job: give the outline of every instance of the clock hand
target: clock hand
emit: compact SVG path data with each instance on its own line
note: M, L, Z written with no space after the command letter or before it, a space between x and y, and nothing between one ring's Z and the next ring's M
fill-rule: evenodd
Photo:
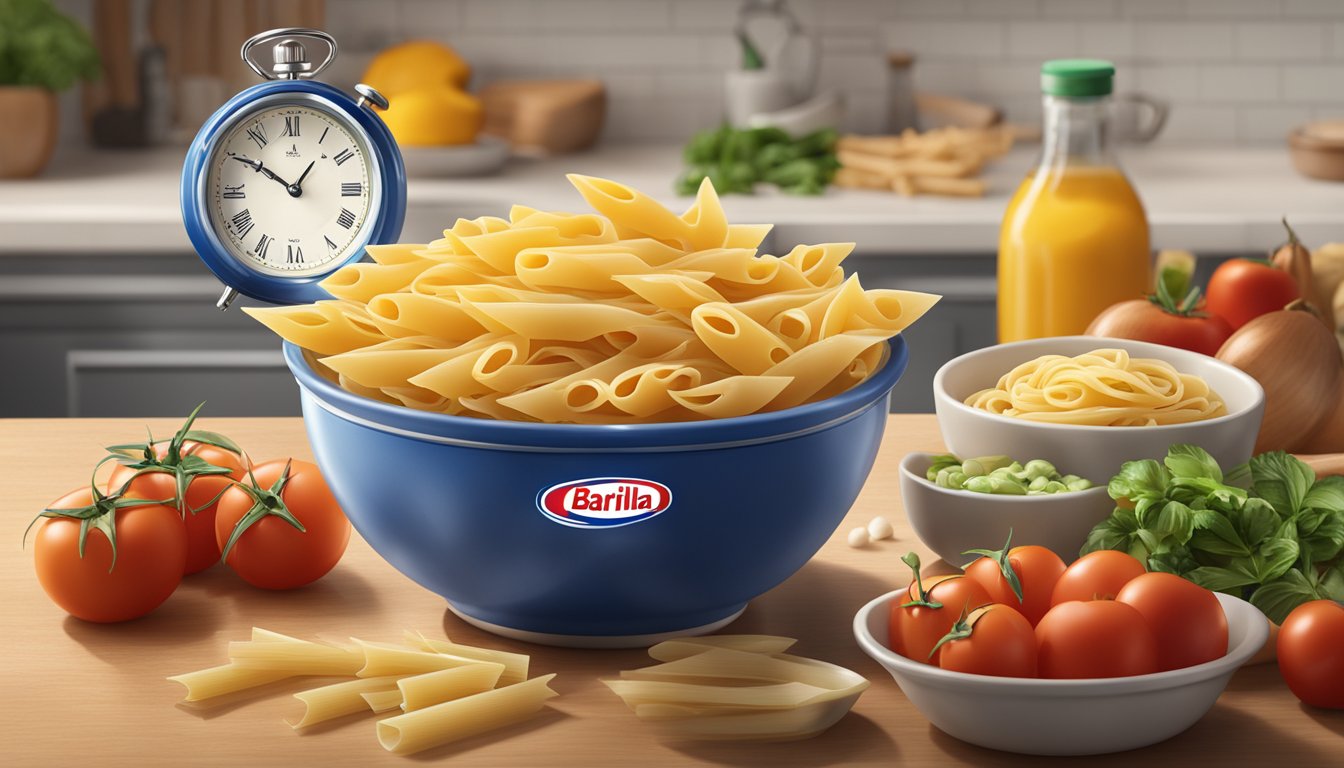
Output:
M287 187L292 186L269 169L265 167L262 161L254 161L241 155L231 154L230 157L250 167L255 171Z
M315 164L315 161L311 161L309 165L294 184L288 186L288 191L291 196L296 197L300 197L302 193L301 185L306 177L313 168Z

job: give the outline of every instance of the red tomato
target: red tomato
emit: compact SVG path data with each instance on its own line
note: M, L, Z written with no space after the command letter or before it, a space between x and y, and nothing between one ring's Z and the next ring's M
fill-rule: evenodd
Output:
M935 645L949 632L960 617L974 609L991 602L990 597L978 582L959 574L935 576L924 587L924 598L919 595L920 580L913 581L903 600L892 601L889 625L889 639L892 650L908 658L925 663L936 664L938 660L931 655ZM937 603L938 608L925 604L930 602Z
M1220 265L1211 276L1206 293L1206 307L1209 312L1222 318L1235 330L1258 316L1281 309L1294 300L1300 298L1299 286L1292 275L1265 262L1242 259L1231 259Z
M1035 545L1026 545L996 552L974 550L984 555L966 567L965 573L984 587L992 600L1017 609L1035 626L1050 608L1051 597L1056 583L1066 568L1060 557L1047 548ZM1009 567L1020 586L1021 599L1007 575Z
M91 525L87 533L82 557L79 550L81 520L67 517L52 517L44 520L35 537L35 569L42 588L55 603L75 617L92 622L118 622L138 618L154 610L167 599L181 582L187 549L187 537L179 513L171 507L159 505L112 507L115 499L104 499L102 503L115 532L115 551L104 531ZM73 491L52 503L51 509L75 509L95 504L90 487Z
M187 486L184 503L179 506L184 518L188 540L188 550L185 573L190 574L204 570L219 561L220 553L215 534L215 519L217 503L211 502L233 481L243 479L244 469L241 458L231 451L208 444L187 441L182 444L181 456L196 456L211 464L233 470L227 475L197 475L191 478ZM124 494L127 498L154 499L176 499L176 476L169 470L149 471L134 477ZM131 478L135 470L118 464L108 479L107 488L109 493L116 491ZM168 446L165 441L154 445L155 454L162 460L167 456Z
M1200 312L1183 313L1166 309L1149 299L1134 299L1115 304L1104 310L1096 317L1086 331L1086 335L1145 341L1193 351L1213 357L1234 331L1228 322L1215 314Z
M1331 600L1313 600L1298 606L1288 616L1282 625L1276 647L1280 672L1289 688L1302 702L1311 706L1344 710L1344 606Z
M1031 624L1017 611L1005 605L994 603L974 612L963 622L959 623L938 650L939 667L943 669L965 673L1006 677L1037 677L1038 652L1036 638Z
M1038 644L1038 673L1041 678L1062 679L1107 678L1146 674L1158 671L1158 650L1156 636L1141 613L1130 605L1107 600L1065 602L1051 609L1036 626L1035 631Z
M298 460L274 460L255 466L253 472L257 486L247 483L230 487L219 501L215 522L216 539L226 563L250 584L267 589L290 589L311 583L329 572L341 558L348 544L351 528L316 465Z
M1115 599L1121 588L1132 579L1145 573L1146 569L1140 561L1126 553L1113 550L1099 550L1087 554L1068 566L1055 585L1051 600L1052 606L1071 600Z
M1129 581L1116 596L1117 601L1132 606L1146 619L1158 642L1158 671L1178 669L1214 660L1226 655L1228 647L1228 624L1224 611L1213 592L1170 573L1154 572L1144 574Z

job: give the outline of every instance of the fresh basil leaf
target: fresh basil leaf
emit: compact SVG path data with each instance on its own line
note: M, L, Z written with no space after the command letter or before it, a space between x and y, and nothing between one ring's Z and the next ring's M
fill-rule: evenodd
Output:
M1210 480L1219 485L1223 483L1223 474L1217 463L1209 453L1197 446L1186 444L1177 444L1170 447L1164 464L1175 478L1192 479L1197 478Z
M1231 511L1228 516L1244 543L1251 547L1257 547L1262 541L1271 536L1281 523L1281 519L1269 502L1259 498L1249 498L1238 508Z
M1257 581L1263 584L1276 580L1290 570L1299 557L1299 545L1295 540L1284 538L1268 540L1251 559L1251 569Z
M1298 512L1315 478L1313 470L1304 463L1283 451L1276 451L1258 455L1250 460L1254 494L1270 503L1281 516Z
M1118 506L1108 518L1095 526L1089 533L1080 551L1080 555L1100 550L1110 550L1129 551L1134 533L1139 527L1133 510Z
M1108 493L1114 499L1130 499L1136 501L1146 498L1151 499L1161 498L1165 494L1169 481L1169 476L1163 465L1153 460L1124 462L1119 473L1111 479L1108 485Z
M1253 585L1258 582L1254 574L1250 573L1245 569L1244 561L1238 561L1226 568L1205 566L1193 569L1185 576L1191 581L1212 591L1225 592L1232 594L1239 594L1241 587Z
M1253 552L1229 519L1222 515L1212 513L1205 526L1195 530L1190 537L1189 544L1191 548L1228 557L1250 557Z
M1218 520L1225 520L1226 518L1217 512L1203 507L1196 507L1192 509L1192 524L1195 531L1208 528Z
M1318 591L1322 597L1339 601L1344 601L1344 561L1340 561L1324 571L1318 582Z
M1154 534L1158 539L1171 545L1185 545L1191 537L1193 530L1193 513L1187 506L1177 501L1171 501L1164 505L1150 526Z
M1249 600L1252 604L1263 612L1269 619L1280 625L1292 610L1301 604L1321 597L1316 588L1302 572L1295 570L1290 570L1279 579L1261 586L1252 593Z
M1312 486L1303 499L1302 506L1306 508L1321 509L1344 513L1344 476L1335 475L1324 478L1318 481Z
M1129 554L1141 560L1147 560L1150 555L1161 548L1161 541L1150 529L1140 528L1135 533L1135 540L1131 544Z
M1176 546L1164 551L1154 553L1148 558L1147 565L1149 571L1159 571L1182 576L1199 567L1199 563L1194 560L1189 549L1184 546Z
M1312 563L1322 563L1332 560L1344 549L1344 513L1338 513L1325 509L1304 506L1303 510L1291 520L1296 538L1301 546L1303 560Z

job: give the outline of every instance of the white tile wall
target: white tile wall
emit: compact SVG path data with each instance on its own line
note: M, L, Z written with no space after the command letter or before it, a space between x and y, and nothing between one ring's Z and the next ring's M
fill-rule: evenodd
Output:
M1161 142L1282 142L1285 131L1308 119L1344 115L1344 0L786 0L803 24L817 35L822 53L821 84L843 90L849 105L848 129L882 131L885 111L885 52L893 47L914 51L916 86L998 103L1013 120L1036 121L1039 117L1037 68L1044 57L1084 55L1111 58L1118 66L1117 89L1138 89L1172 102L1174 111ZM372 52L388 44L413 37L439 39L456 47L475 65L477 85L502 77L595 76L607 81L611 98L607 137L617 140L682 140L693 130L715 125L722 115L723 71L737 66L741 55L731 33L741 0L327 0L327 27L342 43L341 77L355 78ZM94 0L57 0L57 4L87 23ZM74 94L62 103L77 112Z

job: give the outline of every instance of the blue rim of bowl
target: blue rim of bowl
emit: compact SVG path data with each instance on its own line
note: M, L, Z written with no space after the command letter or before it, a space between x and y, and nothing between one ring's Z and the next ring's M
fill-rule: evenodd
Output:
M1028 340L994 345L962 354L945 363L935 372L933 383L935 399L944 400L953 407L964 412L1030 427L1054 430L1094 432L1098 434L1111 434L1140 429L1145 433L1159 433L1163 431L1176 431L1198 426L1220 424L1240 417L1264 404L1264 392L1258 381L1240 369L1216 358L1191 351L1148 342L1081 335ZM1048 341L1060 341L1071 342L1084 340L1096 343L1098 348L1113 347L1138 349L1154 356L1173 352L1204 357L1250 386L1257 398L1247 407L1210 419L1175 424L1146 426L1107 426L1081 425L1036 421L1005 416L972 407L948 393L943 385L946 370L966 358L993 350L1010 349L1025 346L1039 346Z
M909 351L900 335L889 339L880 369L859 385L827 399L782 410L730 418L686 422L615 425L544 424L481 419L415 410L404 406L384 403L351 393L318 374L308 362L303 349L287 341L283 346L284 358L300 387L313 397L314 402L338 417L384 432L427 441L469 447L529 451L625 452L680 451L707 448L721 449L782 440L816 432L850 420L879 401L883 402L906 368Z
M898 589L875 598L867 603L856 614L851 627L863 652L885 665L889 663L924 683L945 687L970 684L1008 694L1074 696L1079 695L1106 696L1162 690L1193 684L1234 673L1263 647L1269 636L1269 622L1262 613L1248 602L1233 596L1215 593L1225 611L1229 602L1250 613L1251 626L1242 642L1228 649L1224 656L1198 665L1149 674L1109 678L1069 679L1018 678L981 675L945 670L905 658L882 645L868 629L868 617L875 611L884 609L896 596L906 593L906 589Z
M950 496L963 497L970 493L972 498L991 499L1005 503L1048 503L1052 500L1075 500L1093 495L1095 491L1107 492L1108 485L1089 480L1094 483L1093 487L1079 491L1033 496L1025 496L978 493L970 491L957 491L941 487L910 469L909 462L916 457L942 455L926 452L916 451L905 454L898 466L901 474L936 492Z

